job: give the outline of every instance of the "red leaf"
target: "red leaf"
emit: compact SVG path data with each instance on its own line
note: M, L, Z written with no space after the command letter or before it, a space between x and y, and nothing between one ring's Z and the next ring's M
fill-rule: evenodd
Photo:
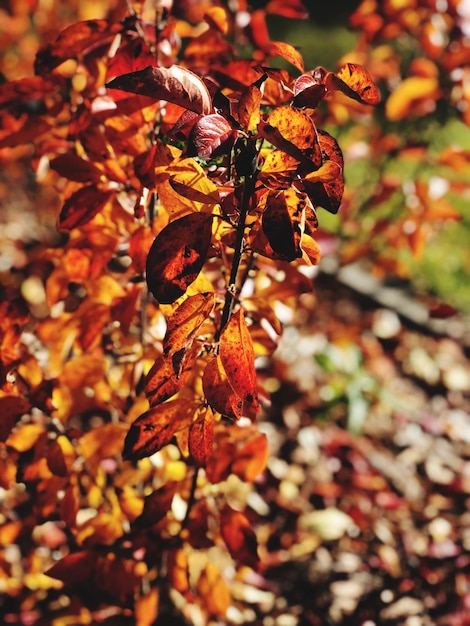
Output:
M194 358L188 359L187 352L183 352L183 355L178 364L178 372L175 374L176 359L172 358L166 358L164 354L160 355L146 376L145 387L145 392L151 406L158 405L177 393L184 385L189 374L189 370Z
M446 319L453 316L457 314L457 309L446 303L441 303L431 309L429 313L431 318L436 319Z
M220 526L222 537L233 559L239 563L255 569L259 562L257 551L257 541L256 536L247 517L241 512L234 510L226 503L221 512Z
M155 239L149 252L146 267L146 277L149 290L161 304L168 304L173 302L185 293L186 289L197 277L206 259L212 235L212 218L210 214L197 212L188 214L168 224Z
M303 59L301 55L296 48L289 44L284 42L270 42L268 48L268 54L271 56L280 56L286 60L290 63L297 69L301 72L304 72L304 64Z
M50 168L55 171L61 176L73 181L82 182L95 183L99 181L102 173L93 163L79 157L73 153L67 153L54 158L50 163Z
M176 432L188 426L191 422L198 405L188 403L187 399L175 399L159 405L150 409L137 418L130 427L125 440L123 455L124 460L137 460L152 455L170 442Z
M17 420L31 408L30 402L18 396L8 395L0 396L0 441L6 441L12 429L15 425Z
M212 411L209 407L205 412L192 423L189 430L189 434L188 445L191 456L198 467L205 467L212 454L213 443L214 439L214 419Z
M190 138L189 147L189 153L196 152L200 158L209 158L221 146L227 144L227 152L231 149L236 133L230 124L222 115L215 113L200 118L193 127Z
M235 313L233 314L221 334L220 343L220 359L230 384L234 391L243 400L243 413L253 419L260 410L257 394L257 381L254 363L254 352L251 337L241 308Z
M302 256L302 252L300 246L300 242L303 228L302 224L304 215L304 210L305 203L302 199L298 197L294 190L292 188L279 192L271 192L268 196L265 208L262 215L262 227L272 248L276 254L276 257L284 260L291 261Z
M219 355L217 355L208 362L204 371L202 381L204 394L207 402L213 409L222 415L231 419L238 420L242 415L243 401L234 391L228 380Z
M90 551L82 551L67 555L46 571L47 576L60 580L67 585L73 585L86 580L92 573L96 565L97 555Z
M165 100L173 103L203 115L208 115L212 109L212 104L209 92L205 84L200 77L184 67L176 65L169 68L149 66L143 69L120 76L107 83L108 89L116 89L145 96L151 97L157 100Z
M89 186L83 187L71 195L65 202L61 210L58 221L58 230L70 230L82 226L87 223L97 214L103 209L113 195L113 191L97 189L93 184Z
M54 42L39 50L36 58L34 67L36 75L43 75L48 73L67 59L73 58L96 44L102 44L108 41L110 44L115 34L123 28L120 23L112 23L104 19L97 19L95 20L82 21L68 27L63 31L59 35Z
M181 350L185 350L192 344L193 340L202 324L208 317L214 305L214 298L213 294L207 293L200 293L187 297L167 320L167 327L163 343L164 355L170 358Z
M308 74L304 74L297 79L294 85L294 95L293 104L298 107L316 108L326 94L326 87L317 80Z

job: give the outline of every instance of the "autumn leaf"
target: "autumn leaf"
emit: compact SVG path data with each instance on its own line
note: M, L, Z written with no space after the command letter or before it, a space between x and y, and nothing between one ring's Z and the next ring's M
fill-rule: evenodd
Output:
M152 455L170 442L176 432L190 424L197 406L184 399L174 399L150 409L135 420L128 431L124 444L123 459L134 461Z
M273 250L278 258L291 261L302 256L300 246L300 242L303 229L304 214L303 210L304 206L304 202L297 195L294 190L291 188L280 192L271 192L268 197L266 203L262 216L262 227Z
M154 241L148 255L146 267L146 279L149 290L161 304L168 304L173 302L185 293L188 286L194 281L201 270L206 258L211 240L212 230L212 215L197 212L186 215L169 223L160 233Z
M295 81L293 90L294 94L293 104L298 107L316 108L326 94L326 86L315 79L309 74L304 74Z
M74 585L87 579L92 573L96 565L96 554L90 550L82 551L68 554L46 571L46 575L62 581L67 585Z
M210 615L219 616L224 616L229 608L231 601L230 591L227 583L221 574L218 568L209 561L204 568L197 583L197 590L200 597L204 604L205 608Z
M207 159L223 150L229 153L237 134L229 122L221 115L216 113L201 117L194 125L190 135L188 146L188 155L197 154L199 157Z
M206 365L202 379L203 390L207 403L216 411L226 417L236 420L242 416L243 405L243 401L237 393L233 389L228 379L219 355L212 358Z
M433 77L412 76L406 78L392 91L385 104L385 112L388 119L392 121L398 121L413 113L413 109L421 102L428 100L434 101L441 97L442 92L437 77Z
M220 528L222 537L233 559L238 562L254 569L257 567L259 560L257 552L257 541L256 536L250 523L245 514L235 510L226 503L220 513Z
M362 103L372 105L377 105L380 101L380 93L371 76L367 70L358 64L352 63L345 63L335 75L350 89L345 89L338 83L338 89L354 99Z
M168 358L163 353L158 357L145 378L145 393L149 401L150 406L154 406L165 401L178 392L186 382L189 372L187 365L191 365L191 358L188 362L188 353L184 348L178 350Z
M238 118L241 125L248 132L254 131L260 121L260 106L262 97L261 84L267 79L267 75L264 75L245 90L241 95L238 105Z
M209 92L205 84L199 76L191 71L178 65L174 65L168 68L151 66L119 76L107 83L108 89L116 89L171 102L202 115L210 115L212 108L212 104Z
M30 403L27 400L15 395L4 395L0 397L0 441L6 441L11 431L19 418L28 411L31 407Z
M305 71L304 70L304 64L303 59L299 51L290 44L283 42L270 42L267 51L270 56L279 56L286 60L290 63L297 69L301 72Z
M103 172L91 162L80 157L73 153L69 152L58 156L50 161L50 168L55 171L61 176L73 181L87 183L98 183Z
M58 229L65 231L82 226L87 223L106 206L114 192L110 190L105 190L99 189L93 185L88 185L73 193L65 202L61 210L58 220Z
M243 401L243 413L250 418L254 418L260 409L258 401L257 386L257 379L254 364L254 352L251 337L241 308L233 314L221 334L220 341L220 359L230 384L234 391Z
M302 181L302 186L315 207L320 206L334 214L338 212L341 202L344 190L343 165L344 166L342 153L335 139L324 130L318 128L318 140L321 147L323 163L320 169L323 169L318 176L315 171L309 180L309 174L307 174ZM311 180L319 177L323 178L324 182L311 182ZM337 176L332 176L333 171L337 171Z
M190 454L197 467L205 467L210 456L211 458L214 438L214 417L210 408L207 408L205 412L192 423L189 430L189 437L188 444Z

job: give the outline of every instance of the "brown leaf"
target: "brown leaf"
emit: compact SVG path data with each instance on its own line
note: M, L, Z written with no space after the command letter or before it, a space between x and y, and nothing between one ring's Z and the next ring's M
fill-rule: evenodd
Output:
M197 212L186 215L169 223L160 233L154 241L148 255L146 267L146 276L148 288L160 304L172 303L185 293L188 286L196 279L204 264L211 241L212 229L212 218L210 214Z
M257 550L257 541L256 536L247 517L241 512L234 510L226 503L220 513L220 528L223 539L233 559L239 563L255 569L259 562Z
M144 69L122 75L107 83L108 89L116 89L171 102L202 115L210 115L212 108L212 104L209 92L205 84L200 77L184 67L174 65L168 68L149 66Z
M73 153L66 153L58 156L50 161L50 168L55 171L61 176L73 181L87 183L98 183L102 174L100 169L96 167L93 163L80 157Z
M187 399L174 399L150 409L135 420L128 431L124 445L123 458L127 460L137 460L152 455L170 442L176 432L181 429L189 426L191 422L198 405L189 403Z
M233 314L221 334L220 341L220 359L230 384L234 391L243 400L243 414L253 419L260 410L257 394L257 381L254 363L254 352L251 338L242 309Z
M188 445L190 454L197 467L205 467L210 456L211 458L214 438L214 417L211 409L207 408L203 415L199 416L191 425L189 431L189 436Z
M65 202L61 210L58 220L58 229L64 231L82 226L87 223L98 213L104 208L112 196L114 192L110 190L103 190L96 188L93 184L80 189L72 194Z
M145 497L143 510L141 515L134 520L134 525L139 528L149 527L154 525L164 518L170 509L173 498L178 489L178 483L174 481L169 481L161 487Z

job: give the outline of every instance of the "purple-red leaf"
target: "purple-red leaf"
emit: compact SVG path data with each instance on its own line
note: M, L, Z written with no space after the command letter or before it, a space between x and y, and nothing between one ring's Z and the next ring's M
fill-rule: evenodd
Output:
M222 115L216 113L201 117L194 126L191 133L189 148L190 153L195 152L200 158L209 158L221 146L227 143L227 148L230 149L236 136L236 133L230 124Z

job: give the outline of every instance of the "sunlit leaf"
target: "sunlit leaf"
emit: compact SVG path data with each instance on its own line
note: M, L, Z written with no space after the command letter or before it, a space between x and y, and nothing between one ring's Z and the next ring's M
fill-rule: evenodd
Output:
M189 431L189 436L188 445L190 454L195 463L199 467L205 467L209 458L211 457L212 453L214 437L214 419L212 411L209 408L191 424Z
M146 279L149 290L161 304L171 303L184 294L187 288L197 277L205 261L211 240L212 230L212 216L205 213L191 213L171 222L162 230L153 243L148 256L146 267Z
M65 202L61 210L58 220L58 226L59 230L70 230L82 226L88 222L106 206L113 194L113 191L99 189L93 185L89 185L80 189L72 194Z
M235 392L243 400L243 411L246 416L254 418L260 409L258 401L257 386L257 379L254 364L254 352L251 338L242 309L233 314L221 334L220 341L220 359L230 384Z
M218 568L209 561L204 568L197 583L197 590L206 610L210 615L221 616L225 615L231 603L230 591L227 583L221 574Z
M163 342L163 347L165 356L170 358L174 355L190 346L199 329L210 313L214 305L214 298L213 294L200 293L187 297L168 319L166 333Z
M160 598L159 590L155 587L143 595L135 602L134 615L136 623L136 626L151 626L154 624L157 617Z
M170 68L149 66L141 70L125 74L114 79L107 84L108 89L116 89L151 97L157 100L165 100L186 108L203 115L211 114L212 105L209 92L205 84L199 76L186 68L174 64Z
M250 523L245 514L235 510L226 503L220 513L220 528L222 537L233 559L237 562L252 568L256 568L259 561L257 550L257 539Z
M48 450L47 463L50 470L57 476L67 476L77 455L74 447L71 441L64 435L59 435L53 442Z
M302 56L297 49L290 44L283 42L270 42L268 49L268 54L271 56L279 56L286 60L290 63L297 69L301 72L305 71L304 70L304 64Z
M152 408L136 419L131 426L125 440L123 458L127 460L137 460L152 455L170 442L177 430L188 427L191 422L197 407L184 399L175 399Z
M186 552L182 549L176 549L169 552L167 560L168 578L171 586L183 595L189 592L190 588L189 577L188 558Z
M360 102L371 105L377 105L380 101L380 93L371 76L367 70L358 64L352 63L345 63L335 75L348 86L352 91L355 96L351 96L350 92L339 88L342 91Z
M176 353L168 358L163 354L159 356L147 374L145 381L145 392L151 407L163 402L178 392L186 382L189 371L185 366L188 352L180 348Z
M245 130L249 132L254 131L260 121L260 107L262 96L261 88L262 81L263 83L268 76L264 76L255 83L247 88L241 95L238 105L238 118L240 123Z
M413 108L420 102L426 100L436 101L441 95L441 91L438 78L434 77L411 76L406 78L392 91L385 104L385 112L388 119L392 121L397 121L403 119L408 115L413 113Z

